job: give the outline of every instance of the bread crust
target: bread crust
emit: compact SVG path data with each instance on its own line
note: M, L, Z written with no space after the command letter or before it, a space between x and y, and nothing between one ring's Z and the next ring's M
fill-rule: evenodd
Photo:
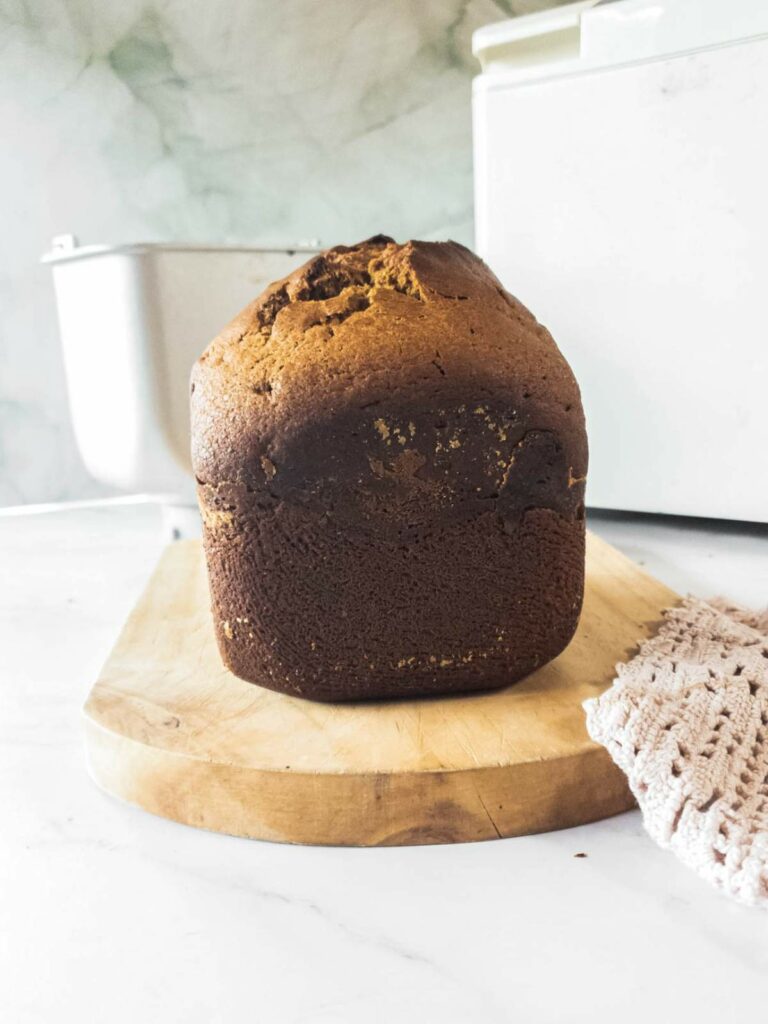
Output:
M355 246L330 249L266 290L213 341L192 371L193 452L217 638L225 664L244 679L314 700L346 700L467 691L507 685L559 654L574 633L581 605L584 569L584 488L587 466L587 440L578 385L550 335L470 251L455 243L408 242L402 246L381 235Z

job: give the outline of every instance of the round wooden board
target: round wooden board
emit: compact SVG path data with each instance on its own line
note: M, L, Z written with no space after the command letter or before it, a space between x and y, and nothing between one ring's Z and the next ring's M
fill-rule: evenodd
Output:
M623 776L602 748L588 740L581 703L611 684L615 662L625 659L657 625L663 609L679 598L600 539L589 536L584 614L574 640L559 658L508 690L465 697L342 705L315 704L242 682L221 666L213 635L203 559L199 541L178 542L168 548L85 704L86 740L92 776L109 792L154 813L195 826L242 836L294 843L362 846L461 842L525 834L578 825L618 813L634 805Z

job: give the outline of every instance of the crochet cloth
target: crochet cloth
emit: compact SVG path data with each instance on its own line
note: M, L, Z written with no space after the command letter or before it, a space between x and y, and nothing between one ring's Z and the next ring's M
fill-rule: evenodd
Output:
M660 632L642 645L635 659L617 667L618 678L602 696L584 703L590 737L607 748L616 764L623 770L643 814L645 827L654 840L707 880L744 903L768 906L768 613L759 615L718 600L706 602L688 597L681 606L666 611Z

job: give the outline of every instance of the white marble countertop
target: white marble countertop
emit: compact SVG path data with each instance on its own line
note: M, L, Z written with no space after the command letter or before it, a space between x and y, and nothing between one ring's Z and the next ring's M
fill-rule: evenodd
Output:
M98 791L85 774L79 707L162 547L159 510L149 504L0 517L0 809L0 1017L11 1024L63 1022L333 1024L340 1022L495 1022L722 1021L759 1017L768 969L768 914L732 904L655 846L645 834L637 811L582 828L524 838L460 846L368 850L286 847L199 832L122 805ZM707 596L717 591L758 606L768 598L768 540L764 528L608 515L592 518L590 526L677 589Z

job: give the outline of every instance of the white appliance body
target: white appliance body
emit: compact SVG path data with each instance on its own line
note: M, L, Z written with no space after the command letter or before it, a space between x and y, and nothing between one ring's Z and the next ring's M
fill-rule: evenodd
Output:
M502 281L551 331L576 373L584 398L590 442L589 506L768 522L768 4L744 0L728 5L715 0L621 0L608 4L582 3L480 29L473 43L485 69L475 82L473 111L477 248Z
M73 244L55 249L43 259L52 265L66 375L75 434L87 468L98 479L123 490L161 495L172 504L194 504L194 487L190 459L189 414L189 378L193 363L216 334L273 280L281 278L303 263L314 249L271 250L142 245L79 248Z

